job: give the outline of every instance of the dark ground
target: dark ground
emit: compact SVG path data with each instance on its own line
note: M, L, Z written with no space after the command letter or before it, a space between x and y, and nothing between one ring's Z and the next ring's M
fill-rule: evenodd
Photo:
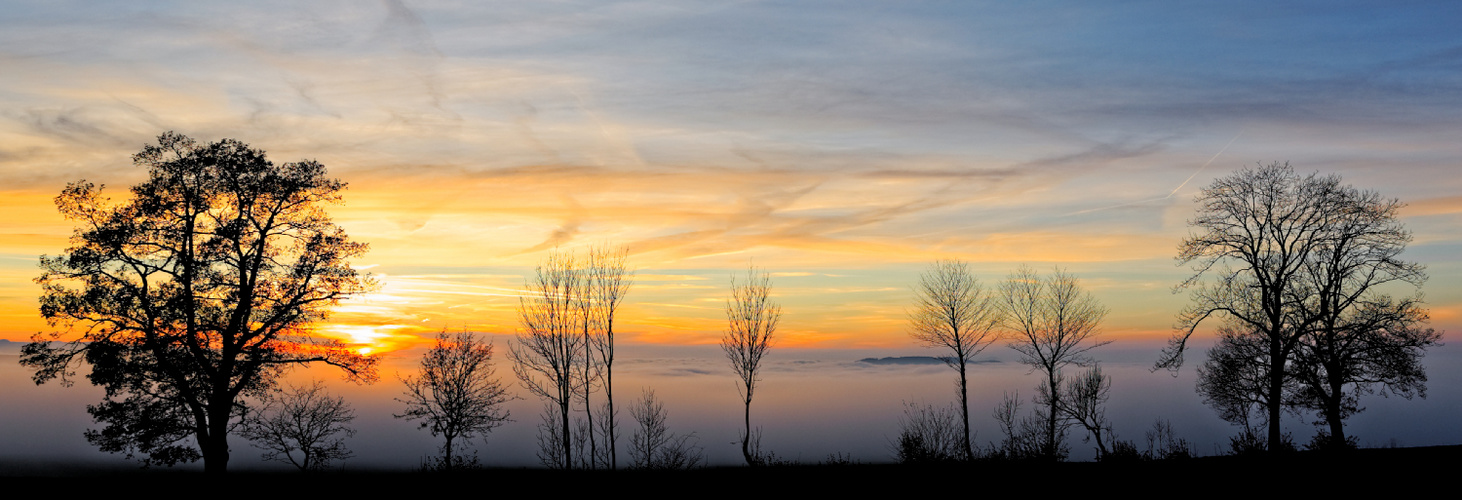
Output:
M1231 496L1292 492L1307 498L1332 494L1350 496L1365 490L1428 492L1424 484L1444 485L1443 496L1455 494L1455 475L1462 462L1462 445L1428 447L1364 449L1337 455L1295 453L1276 458L1218 457L1120 463L1088 463L982 462L916 466L889 464L809 465L754 468L726 467L679 471L558 472L540 469L486 469L456 473L355 470L310 474L287 472L233 472L215 479L194 471L8 462L0 463L0 479L11 492L31 486L70 493L124 491L134 486L154 489L164 484L187 491L220 491L189 488L226 486L227 497L310 494L421 495L428 489L459 486L491 496L561 488L561 493L588 492L601 489L678 496L717 496L721 490L738 497L755 490L752 496L829 495L920 497L944 492L969 494L998 493L1043 497L1055 495L1100 493L1147 497Z

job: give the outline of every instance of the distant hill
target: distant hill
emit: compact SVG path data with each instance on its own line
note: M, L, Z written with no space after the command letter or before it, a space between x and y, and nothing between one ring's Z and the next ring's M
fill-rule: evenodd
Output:
M945 364L945 357L922 356L899 356L900 357L865 358L858 360L858 362L876 365L941 365ZM974 364L998 363L1001 361L995 360L977 360L970 363Z

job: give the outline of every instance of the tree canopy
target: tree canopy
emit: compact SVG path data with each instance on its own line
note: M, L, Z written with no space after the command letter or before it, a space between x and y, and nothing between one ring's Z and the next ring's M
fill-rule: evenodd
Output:
M1198 230L1180 245L1179 262L1193 265L1195 273L1177 288L1193 288L1193 304L1179 316L1179 330L1155 368L1181 367L1186 343L1201 322L1216 314L1227 319L1218 344L1200 374L1199 392L1227 419L1247 425L1249 407L1262 406L1268 444L1281 442L1280 413L1289 404L1317 411L1329 427L1333 444L1345 444L1341 421L1360 409L1355 400L1376 386L1404 396L1424 392L1425 374L1418 361L1425 349L1439 341L1440 334L1420 326L1427 318L1418 295L1397 300L1382 291L1387 283L1419 287L1427 279L1421 266L1398 258L1412 237L1396 217L1401 202L1343 184L1339 176L1299 175L1286 163L1274 163L1254 169L1245 169L1215 181L1196 198L1201 208L1189 225Z
M347 259L364 254L368 246L350 240L321 207L338 202L345 183L326 177L325 167L314 160L274 165L263 152L231 138L203 145L185 136L168 132L133 156L134 164L148 168L148 180L132 187L130 199L117 203L103 196L103 188L84 181L69 184L55 201L63 216L79 224L64 254L42 258L40 312L58 332L35 335L23 351L22 363L35 369L37 384L58 378L68 385L82 359L90 366L89 381L106 389L105 400L87 409L104 428L87 432L88 440L106 451L142 455L145 463L170 465L202 458L209 472L225 472L229 455L227 436L239 422L245 407L241 394L263 394L287 366L319 361L340 367L351 380L374 381L376 361L340 343L313 335L309 325L326 318L332 306L347 297L369 290L373 283L350 266Z
M444 331L438 335L433 348L423 355L418 376L401 378L407 388L404 399L397 399L406 404L406 410L395 417L419 421L420 428L428 429L431 435L444 437L440 469L450 469L466 463L454 456L454 441L458 438L470 439L479 434L484 436L510 420L510 413L504 405L514 398L496 376L492 364L493 344L479 340L469 332L450 334Z
M995 294L986 290L969 270L967 263L955 260L940 260L932 264L920 278L919 284L915 289L915 307L909 313L910 333L913 338L925 346L947 349L950 355L941 358L960 375L957 384L962 430L960 441L961 453L967 461L975 458L973 446L970 441L967 367L978 354L1001 337L998 328L1003 319L1002 310Z
M759 441L759 430L754 434L750 425L749 410L759 379L762 359L772 344L777 325L782 313L780 305L770 299L771 283L769 274L757 271L754 267L749 267L745 282L738 283L733 275L731 285L731 297L727 299L726 308L728 326L722 337L720 346L740 381L737 387L744 403L744 418L745 428L741 436L741 445L743 456L748 465L762 465L764 460Z

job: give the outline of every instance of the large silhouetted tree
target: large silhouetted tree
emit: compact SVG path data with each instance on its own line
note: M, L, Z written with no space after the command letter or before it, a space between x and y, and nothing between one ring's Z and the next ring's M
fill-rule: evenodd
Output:
M375 378L375 362L336 342L311 336L309 325L325 318L330 308L344 298L367 290L371 284L346 262L364 252L367 245L351 241L323 210L323 205L337 203L346 184L326 177L325 167L313 160L274 165L263 152L231 139L204 145L169 131L134 156L134 164L148 168L148 179L132 188L130 197L118 203L104 198L101 188L86 182L70 183L55 201L63 216L79 224L64 255L42 258L40 313L63 332L35 336L24 349L22 363L34 368L37 384L59 377L68 384L75 365L83 359L90 367L89 381L106 389L105 400L87 409L103 429L86 432L88 440L105 451L144 455L146 463L168 464L203 459L208 473L225 472L229 458L228 434L237 425L245 407L243 393L263 394L286 367L320 361L343 368L349 377L369 381Z
M759 377L762 359L771 344L781 313L781 307L770 300L771 283L769 275L750 268L745 281L738 284L733 275L731 286L731 297L727 299L726 310L729 325L721 340L721 346L740 382L738 389L744 404L744 419L745 427L740 437L743 456L748 465L761 465L763 458L759 448L759 432L754 434L750 425L750 406Z
M420 428L428 429L432 436L442 436L445 442L442 448L443 456L438 468L456 468L462 461L455 459L454 442L457 438L468 439L480 434L484 436L510 420L510 413L503 405L514 398L495 376L495 371L492 365L493 345L479 340L468 331L453 334L439 333L433 347L422 357L419 374L401 379L406 388L405 397L397 399L406 405L406 410L394 417L419 421Z
M1179 368L1187 340L1205 319L1219 313L1233 320L1229 336L1246 336L1227 349L1263 349L1264 370L1246 369L1263 375L1263 397L1248 398L1264 406L1268 444L1282 443L1279 415L1290 400L1285 391L1297 391L1298 402L1322 414L1337 445L1345 443L1341 421L1356 410L1355 398L1377 386L1405 395L1424 390L1425 376L1418 361L1425 348L1435 343L1439 335L1417 326L1426 319L1417 299L1394 300L1377 288L1392 282L1419 286L1426 278L1420 266L1398 259L1411 236L1395 217L1401 202L1341 184L1339 176L1297 175L1288 164L1275 163L1255 169L1245 169L1215 181L1198 195L1199 213L1189 224L1199 230L1180 245L1179 261L1192 264L1196 273L1177 288L1194 288L1193 304L1179 316L1179 330L1155 368ZM1208 373L1235 373L1218 365ZM1202 277L1214 274L1217 278L1205 284Z
M1360 396L1379 390L1409 399L1418 394L1425 398L1427 377L1421 359L1426 349L1438 343L1442 333L1421 326L1428 317L1414 300L1392 301L1389 297L1379 296L1344 315L1336 323L1323 322L1300 342L1293 372L1302 385L1295 400L1305 408L1315 412L1327 428L1326 434L1332 449L1350 448L1354 445L1344 432L1344 419L1363 410L1359 403Z
M1005 325L1012 335L1010 347L1021 354L1021 362L1045 376L1038 390L1037 402L1041 407L1044 431L1040 454L1050 460L1063 456L1061 437L1069 420L1062 398L1063 369L1071 365L1086 366L1093 362L1086 353L1092 349L1104 345L1110 341L1096 341L1097 329L1107 310L1089 293L1084 291L1075 277L1059 269L1046 279L1028 267L1022 267L1012 273L1000 286Z
M1303 383L1298 402L1319 414L1327 426L1332 447L1349 447L1343 428L1344 419L1360 410L1358 397L1380 386L1381 390L1408 398L1415 394L1425 395L1426 374L1420 360L1425 350L1439 340L1440 334L1422 325L1428 320L1419 296L1396 299L1380 290L1393 283L1419 288L1427 278L1421 265L1399 259L1412 235L1398 220L1399 200L1382 198L1379 194L1345 185L1326 193L1338 209L1329 215L1324 237L1303 262L1298 289L1307 296L1296 299L1308 328L1295 351L1295 376Z
M966 460L974 460L974 451L970 441L967 367L974 357L999 338L996 329L1001 321L1001 309L996 297L985 290L963 262L951 260L936 261L921 277L919 285L915 288L916 302L914 309L909 312L910 334L920 343L932 347L947 349L949 355L942 358L959 376L957 385L962 426L961 453Z
M1155 367L1175 369L1181 366L1186 342L1202 321L1217 313L1224 313L1240 322L1239 330L1257 336L1266 352L1265 392L1267 443L1281 443L1280 419L1287 365L1296 346L1310 326L1298 311L1300 301L1307 296L1299 280L1306 260L1325 239L1330 215L1339 208L1330 195L1339 188L1337 177L1297 176L1287 164L1273 164L1257 169L1246 169L1215 181L1196 198L1200 206L1197 216L1188 223L1199 231L1187 237L1179 247L1179 262L1192 264L1196 273L1177 287L1193 289L1193 304L1179 316L1179 329ZM1207 274L1217 274L1216 279L1206 284L1202 279Z

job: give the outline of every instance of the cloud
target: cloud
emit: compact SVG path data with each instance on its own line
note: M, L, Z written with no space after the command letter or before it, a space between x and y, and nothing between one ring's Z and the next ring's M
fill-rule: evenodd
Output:
M81 11L37 5L0 23L0 182L31 210L6 205L9 220L0 225L8 253L56 253L69 232L48 201L67 182L83 178L120 188L141 179L129 156L166 129L207 141L230 136L267 150L276 161L317 158L352 187L330 212L354 237L373 245L368 260L402 277L446 268L471 278L423 278L350 320L386 322L388 307L415 321L482 319L511 331L513 299L450 288L461 279L478 286L513 289L546 249L609 241L630 246L632 260L646 270L707 278L697 289L646 283L643 338L690 343L714 342L723 277L751 259L773 271L890 270L936 258L962 258L998 267L1015 262L1110 263L1169 258L1191 208L1185 191L1250 160L1294 159L1412 202L1407 217L1456 213L1458 132L1460 37L1433 9L1349 6L1318 13L1241 4L1220 7L948 5L892 10L870 5L661 2L463 4L384 1L380 3L238 4L199 2L161 7L102 4ZM869 291L854 307L832 298L804 306L814 326L798 326L806 342L896 342L901 311L874 306L901 293L903 282L809 287L803 297L835 289ZM1448 223L1414 222L1421 242L1452 237ZM1194 174L1241 129L1247 132L1211 166Z
M1408 217L1440 215L1462 213L1462 196L1451 196L1447 197L1427 198L1408 202L1406 206L1401 209L1401 215Z

